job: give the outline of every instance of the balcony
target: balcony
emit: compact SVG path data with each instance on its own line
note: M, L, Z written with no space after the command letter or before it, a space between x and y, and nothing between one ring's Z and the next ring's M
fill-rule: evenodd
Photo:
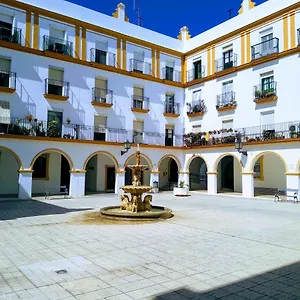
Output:
M220 72L237 66L237 54L232 53L229 57L229 61L226 61L224 57L219 59L215 61L216 65L216 69L215 70L216 72Z
M162 79L177 82L181 82L181 72L173 69L174 68L167 67L165 67L161 69L162 76L161 77Z
M190 82L194 80L203 78L205 75L205 68L203 65L201 68L201 71L199 71L194 68L188 71L187 72L187 82Z
M62 81L53 79L46 78L48 79L45 79L45 92L44 97L47 99L60 101L64 101L68 100L69 96L69 82Z
M14 72L9 72L0 70L0 92L5 93L9 93L11 94L15 92L16 90L16 73Z
M130 71L133 72L142 74L151 75L151 64L146 62L134 59L130 59Z
M179 103L175 103L172 101L166 101L165 103L164 112L164 116L169 117L176 118L180 116L180 112L179 107L180 107Z
M69 56L73 56L73 43L71 42L53 37L48 36L44 36L43 39L43 50L46 51L54 52L60 54Z
M141 96L135 95L133 95L132 98L132 106L131 111L141 113L148 113L149 111L149 99L150 98Z
M113 104L113 91L105 89L98 88L94 87L92 90L92 105L102 107L111 107Z
M106 65L114 67L116 66L116 62L115 55L114 53L107 52L97 49L94 48L90 49L90 61L96 63L103 64L101 65Z
M254 60L270 55L274 54L279 52L279 39L277 38L272 38L272 39L262 42L251 47L252 60Z
M277 82L273 81L269 82L267 83L269 84L262 84L254 86L254 102L258 104L273 102L277 100Z
M298 45L299 47L300 45L300 27L297 31Z
M187 103L187 114L189 118L202 116L205 113L206 109L204 102L204 100L199 100L197 101L192 101L191 103Z
M21 45L21 41L22 33L21 29L17 28L14 28L0 27L0 40L1 40L14 43Z
M216 109L220 112L234 109L236 108L235 93L236 92L227 92L229 93L224 93L220 95L217 96L217 100Z

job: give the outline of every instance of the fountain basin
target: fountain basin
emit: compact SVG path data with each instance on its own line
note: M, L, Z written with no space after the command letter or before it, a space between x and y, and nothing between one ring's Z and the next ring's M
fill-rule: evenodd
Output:
M146 193L152 189L152 187L150 186L137 186L130 185L126 186L123 186L119 188L121 189L127 193L131 194L140 195L144 193Z

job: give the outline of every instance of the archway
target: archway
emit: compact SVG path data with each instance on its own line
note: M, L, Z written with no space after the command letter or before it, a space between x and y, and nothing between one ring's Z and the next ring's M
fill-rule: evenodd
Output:
M19 189L18 179L19 177L18 170L22 169L22 166L20 158L14 152L9 149L4 147L0 147L0 179L1 177L0 184L0 198L17 198Z
M199 157L194 157L190 163L189 168L189 178L190 182L189 184L190 190L207 190L207 165L203 158Z
M179 166L177 161L172 157L166 156L159 162L159 168L158 166L159 172L159 189L162 190L172 190L174 186L178 186L178 173L180 169L180 166Z
M58 149L47 149L40 152L36 155L32 161L30 169L34 170L33 171L32 176L32 196L44 196L47 190L51 195L58 195L65 190L61 187L66 187L69 194L70 182L70 171L73 170L73 163L70 157L64 152Z
M233 155L229 154L225 154L219 158L216 162L217 166L218 178L218 193L227 193L229 192L242 193L242 167L238 158Z
M254 196L270 196L274 197L274 193L275 189L280 188L286 188L286 177L285 173L288 171L286 162L281 156L274 152L267 151L259 154L255 157L251 163L250 167L250 171L254 173Z
M116 159L111 154L104 152L97 152L89 156L84 165L84 170L86 170L85 183L85 194L109 193L113 193L115 190L115 171L119 168Z

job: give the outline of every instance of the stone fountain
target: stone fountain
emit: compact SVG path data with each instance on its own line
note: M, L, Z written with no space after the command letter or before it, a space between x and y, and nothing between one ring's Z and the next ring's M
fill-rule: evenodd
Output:
M172 211L168 208L157 206L152 206L152 195L145 195L143 199L143 194L148 192L153 188L150 186L145 186L141 185L141 177L142 171L147 169L149 167L146 165L140 165L140 156L139 145L135 154L136 158L136 165L127 165L132 171L133 178L132 185L128 185L120 187L126 194L121 195L121 206L106 207L101 209L100 212L103 216L109 218L118 219L122 218L126 220L142 220L149 219L149 220L161 218L163 219L172 217Z

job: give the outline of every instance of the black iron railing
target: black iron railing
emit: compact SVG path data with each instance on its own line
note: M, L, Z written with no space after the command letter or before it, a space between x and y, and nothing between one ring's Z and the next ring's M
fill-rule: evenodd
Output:
M140 96L136 95L132 95L132 108L148 110L149 108L149 98L147 97Z
M218 95L217 94L217 99L216 108L226 107L227 106L231 106L236 104L235 97L235 92L227 92L229 93L225 93Z
M0 40L6 41L19 44L21 45L21 41L22 33L21 29L17 28L14 28L0 27Z
M273 81L269 82L266 82L266 83L254 86L254 101L264 98L274 96L276 96L277 92L277 82Z
M216 61L216 67L215 71L218 72L237 66L237 54L233 53L228 57L228 62L224 57L217 60Z
M151 64L146 62L134 59L130 59L130 71L144 74L151 75Z
M205 67L203 66L201 66L201 70L198 70L194 68L188 71L187 72L187 82L190 82L197 79L203 78L205 75Z
M202 112L204 113L206 110L205 103L204 105L204 100L200 100L196 101L192 101L191 103L187 103L187 114L192 114Z
M98 102L102 103L113 104L113 91L111 90L103 89L94 87L93 89L92 87L92 101Z
M48 78L46 78L45 81L45 94L48 94L60 96L69 97L69 82L62 81Z
M97 49L96 48L92 48L91 50L90 48L90 61L93 62L105 65L107 65L115 67L116 65L116 63L115 54Z
M161 69L161 78L164 79L177 82L181 82L181 72L176 70L174 70L174 68L169 67L165 67Z
M251 46L252 60L254 60L271 54L278 53L279 51L279 39L277 38L273 38L266 41L260 43L253 46Z
M49 36L44 36L43 39L43 50L45 51L49 51L65 55L72 56L73 56L73 43L65 40Z
M13 89L16 89L16 73L14 72L9 72L1 70L0 71L0 87L5 87Z
M180 107L179 103L176 103L172 101L165 101L164 113L176 114L180 114L180 110L179 107Z

